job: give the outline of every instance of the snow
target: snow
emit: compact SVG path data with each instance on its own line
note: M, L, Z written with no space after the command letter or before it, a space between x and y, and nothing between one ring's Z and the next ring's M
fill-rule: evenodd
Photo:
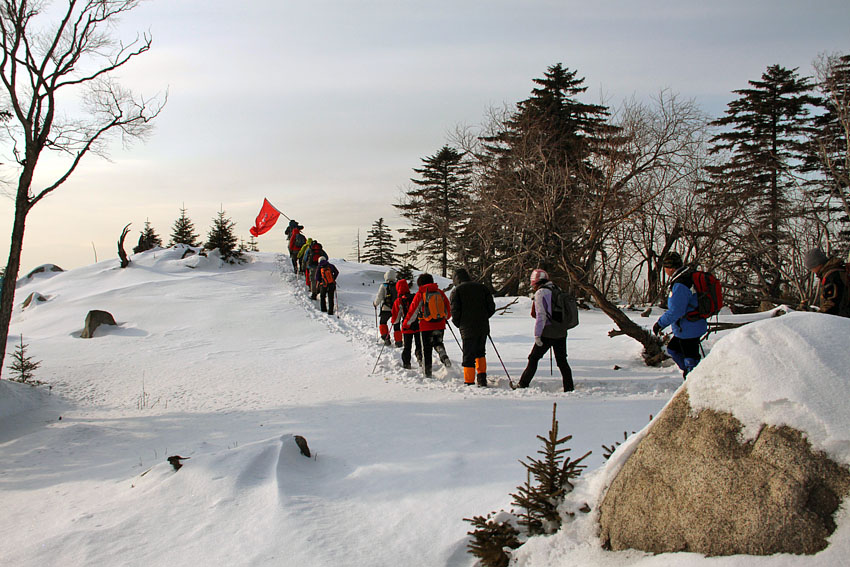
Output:
M577 392L563 394L557 368L551 377L544 358L530 389L513 392L491 344L487 346L491 389L462 386L459 348L448 331L445 344L455 365L446 370L436 363L434 380L424 379L418 370L401 370L398 350L379 346L372 303L385 268L331 259L340 270L338 315L321 314L284 256L253 252L245 265L222 265L217 256L181 258L183 249L157 250L134 255L127 270L111 260L65 272L45 273L19 282L7 353L24 337L30 356L43 362L35 376L50 388L0 381L0 523L8 536L0 539L0 564L20 566L63 565L171 565L177 563L224 565L474 565L466 549L469 517L511 507L511 494L526 478L519 460L537 453L556 401L561 434L572 434L571 456L593 452L570 500L593 504L640 435L632 435L605 465L601 447L623 439L623 432L640 431L682 384L676 368L649 369L639 360L640 345L626 337L607 338L612 324L600 311L581 312L581 325L570 333L569 348ZM772 421L810 426L813 443L846 461L849 428L834 388L820 398L804 384L841 386L847 364L846 324L825 316L793 315L749 325L711 344L712 352L689 380L693 398L710 407L726 406L749 425L760 411ZM555 536L532 539L516 553L519 565L651 566L838 565L849 555L850 521L843 507L831 547L814 557L706 558L692 554L645 555L600 550L591 513L569 523ZM516 382L531 348L530 298L522 298L492 320L492 334L508 372ZM79 338L88 310L109 310L119 326L99 328L92 339ZM49 299L22 309L19 304L33 291ZM305 437L313 457L301 456L293 435ZM188 457L177 473L165 459L173 454ZM733 376L739 367L750 377L745 389ZM775 379L791 367L798 378ZM643 318L634 319L648 327L657 317ZM513 298L498 298L497 307L507 306ZM714 374L721 385L711 392Z

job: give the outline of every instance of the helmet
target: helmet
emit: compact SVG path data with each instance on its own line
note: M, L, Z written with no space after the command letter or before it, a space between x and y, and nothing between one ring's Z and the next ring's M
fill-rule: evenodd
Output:
M545 280L549 281L549 275L545 270L541 269L534 269L531 274L530 281L531 285L535 286L541 281Z

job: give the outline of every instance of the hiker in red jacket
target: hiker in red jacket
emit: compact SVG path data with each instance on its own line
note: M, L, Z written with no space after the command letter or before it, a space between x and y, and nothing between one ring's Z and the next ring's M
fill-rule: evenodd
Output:
M401 323L405 317L413 300L414 296L410 291L408 283L406 279L402 278L396 283L396 298L393 304L391 312L391 322L394 326L398 325L401 330L403 347L401 356L403 369L411 369L411 349L415 342L415 355L420 367L423 363L422 356L422 345L418 321L414 322L410 327L402 328Z
M401 328L410 327L418 321L421 334L423 348L424 372L426 377L432 377L432 348L437 351L441 361L446 367L451 367L451 362L446 352L443 342L443 336L447 320L451 317L450 301L434 281L430 274L421 274L417 279L418 290L414 297Z

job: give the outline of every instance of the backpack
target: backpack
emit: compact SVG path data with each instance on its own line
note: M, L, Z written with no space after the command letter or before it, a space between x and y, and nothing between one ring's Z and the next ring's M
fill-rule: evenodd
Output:
M823 275L821 279L821 286L825 286L827 276L835 272L839 272L839 278L844 287L844 291L843 295L838 302L839 308L838 315L846 317L850 317L850 262L845 262L842 267L831 270Z
M422 302L420 308L419 319L424 321L435 322L447 319L447 314L446 303L440 291L431 290L422 294Z
M698 304L697 309L689 312L685 316L688 321L696 321L700 319L707 319L712 316L718 314L723 305L722 288L719 281L713 274L703 271L694 271L691 275L694 293L696 294Z
M398 297L400 303L399 308L399 312L401 315L401 320L404 320L409 310L413 300L414 295L410 294L406 294ZM418 330L418 322L414 322L410 325L410 329L414 330Z
M550 289L552 293L552 315L550 320L548 326L554 330L564 332L575 327L579 324L578 306L575 297L566 291L562 290L553 284Z
M294 245L293 249L295 249L300 250L306 243L306 238L303 234L299 232L294 238Z
M311 264L317 264L321 256L322 256L323 250L322 246L318 243L314 242L311 246L310 250L311 254L310 260Z
M383 301L383 306L387 307L391 310L397 296L397 291L395 285L388 282L381 285L386 286L386 290L385 295Z
M323 285L328 285L334 283L334 279L333 272L330 266L326 266L321 269L321 277Z

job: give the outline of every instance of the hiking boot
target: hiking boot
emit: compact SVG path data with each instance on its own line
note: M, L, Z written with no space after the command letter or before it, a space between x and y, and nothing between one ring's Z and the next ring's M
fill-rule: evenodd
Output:
M385 346L389 346L391 343L389 336L382 339L384 340L383 341Z
M395 347L397 348L401 348L405 345L404 344L403 342L396 341L395 343Z
M486 373L478 373L477 376L477 383L478 387L482 387L484 388L488 387Z
M425 367L424 369L424 373L425 377L430 378L432 377L432 371L431 367Z
M448 356L449 355L441 354L440 357L441 362L443 363L446 368L451 367L451 361Z
M405 369L411 369L412 367L410 363L403 363L402 366Z

